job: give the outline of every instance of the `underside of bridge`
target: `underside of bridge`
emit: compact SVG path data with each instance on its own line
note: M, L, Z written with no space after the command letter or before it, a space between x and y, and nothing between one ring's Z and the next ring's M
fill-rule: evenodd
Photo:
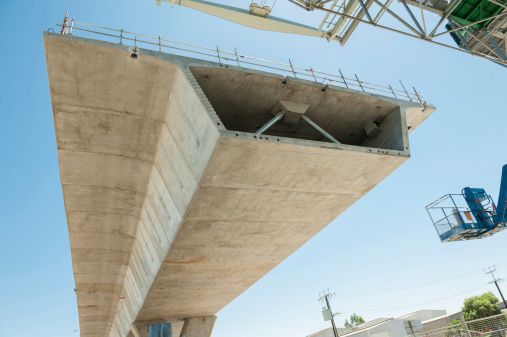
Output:
M335 87L323 91L319 84L297 79L282 83L283 76L142 49L133 57L130 47L72 36L44 33L44 41L58 152L59 165L69 232L80 324L80 336L85 337L119 337L144 335L142 328L157 323L172 322L175 337L186 323L186 337L210 336L215 314L280 263L396 169L410 156L408 134L434 111L433 107ZM191 317L211 324L203 333L192 332ZM282 111L283 117L260 135L256 131ZM310 120L328 133L335 143L305 120Z

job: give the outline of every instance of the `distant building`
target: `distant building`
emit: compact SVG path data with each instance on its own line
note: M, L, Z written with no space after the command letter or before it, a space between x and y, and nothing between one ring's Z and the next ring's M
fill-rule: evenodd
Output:
M328 328L307 336L308 337L335 337L333 333L332 328ZM337 328L338 335L340 336L344 335L353 331L352 328Z
M507 309L504 302L502 301L500 302L499 302L498 306L501 310L503 312L507 312Z
M338 335L341 337L407 337L407 333L404 322L411 321L420 321L422 326L422 331L430 331L444 328L450 323L456 320L461 320L463 316L462 311L458 311L447 315L446 310L421 310L413 313L396 318L379 318L362 324L353 328L337 328ZM307 336L305 337L334 337L332 327ZM499 302L498 307L503 312L507 312L504 302ZM440 336L437 332L431 337L443 337L443 332Z
M424 321L422 323L424 331L430 331L438 329L441 329L445 327L450 323L451 323L455 320L461 320L463 316L462 312L460 311L451 314L447 314ZM433 336L432 334L432 337L443 337L443 332L441 333L437 333Z
M425 331L429 331L439 329L446 327L450 323L451 323L455 320L461 320L463 316L462 311L459 311L448 315L444 315L423 321L422 322L423 327ZM505 305L503 301L498 303L498 308L503 312L507 312ZM431 337L442 337L437 335Z
M430 320L447 314L445 310L422 310L396 318L379 318L349 329L345 328L337 328L339 337L403 337L407 336L406 326L406 322L411 321L418 321L422 326L422 321ZM335 337L331 328L329 328L307 336L308 337Z

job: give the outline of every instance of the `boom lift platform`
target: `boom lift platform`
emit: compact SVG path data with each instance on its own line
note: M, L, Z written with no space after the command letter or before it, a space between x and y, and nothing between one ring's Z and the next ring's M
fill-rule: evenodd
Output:
M498 202L496 207L490 195L486 194L485 190L481 188L475 188L465 187L460 194L450 194L446 195L427 206L426 208L442 242L460 241L485 238L494 234L507 228L507 215L506 211L507 195L507 165L503 165L501 183Z

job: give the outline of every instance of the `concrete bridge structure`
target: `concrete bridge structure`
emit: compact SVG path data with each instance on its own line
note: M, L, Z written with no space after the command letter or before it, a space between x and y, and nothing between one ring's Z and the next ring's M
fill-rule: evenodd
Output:
M81 337L147 337L149 325L171 322L174 336L209 337L218 312L291 254L406 161L410 155L408 135L434 111L434 107L338 87L323 88L318 83L291 78L286 82L283 76L143 49L133 54L132 47L67 35L43 33L58 152L59 166L69 233L79 315ZM284 117L261 134L255 132L282 111ZM304 119L310 119L338 142L331 142Z

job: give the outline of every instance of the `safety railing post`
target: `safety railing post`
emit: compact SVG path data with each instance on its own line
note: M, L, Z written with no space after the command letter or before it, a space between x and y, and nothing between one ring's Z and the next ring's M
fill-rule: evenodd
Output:
M421 99L416 89L415 88L414 86L413 88L417 98L418 99L420 103L424 105L424 104Z
M289 63L295 78L297 78L296 73L290 59L289 58Z
M347 89L348 88L349 88L346 81L344 76L343 75L341 71L341 69L339 69L340 74Z
M237 64L238 62L238 67L241 67L238 55L237 50L238 49L234 48L235 49L235 53Z
M406 89L400 79L399 81L408 97L410 101L412 101L412 97L411 99L410 95Z
M363 92L365 92L365 91L362 85L360 80L359 80L357 75L355 73L355 76Z
M315 82L317 82L317 79L316 78L313 70L311 66L310 69L310 71L312 74Z
M218 45L217 44L217 49L216 49L218 57L219 63L222 64L221 60L220 53Z
M397 99L397 97L394 91L390 85L389 86L389 87L394 97Z
M67 10L63 21L62 27L61 34L65 35L68 34L68 12Z
M214 48L201 47L184 43L162 39L160 34L158 37L139 34L129 32L123 29L114 29L80 22L68 19L68 12L66 12L63 24L57 24L61 29L61 34L70 34L74 29L84 31L89 33L115 37L119 37L119 44L123 45L123 39L134 42L137 48L137 36L141 37L139 42L154 49L158 47L160 53L163 47L169 48L176 51L193 53L203 55L207 58L212 58L217 57L220 64L224 64L222 60L227 61L236 62L239 67L251 65L264 68L287 75L287 72L292 73L293 78L313 78L316 83L336 82L343 83L347 89L354 89L351 85L360 87L363 92L369 92L376 90L384 95L392 95L397 99L406 99L415 102L419 102L426 107L426 101L422 100L423 96L420 95L414 87L414 94L409 93L402 82L400 81L402 89L394 89L391 85L385 86L360 81L356 73L355 76L358 84L353 84L354 79L347 79L339 68L339 74L316 71L311 66L310 69L294 66L290 58L288 64L242 55L239 55L236 48L234 48L234 53L220 50L218 45ZM226 55L235 55L235 59L221 56L225 53ZM162 41L170 43L163 46ZM99 30L89 29L88 27L93 27ZM114 36L109 32L114 31ZM240 61L240 56L244 60ZM133 35L134 39L130 36Z

